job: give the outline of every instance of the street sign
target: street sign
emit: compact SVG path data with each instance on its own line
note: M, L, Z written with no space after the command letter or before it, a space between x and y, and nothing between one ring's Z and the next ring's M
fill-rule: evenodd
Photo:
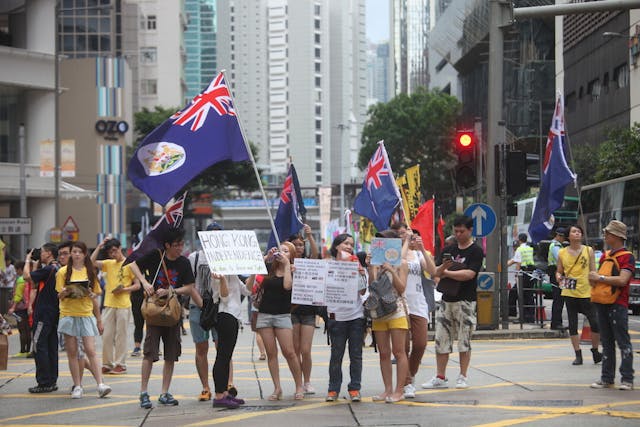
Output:
M497 221L495 212L493 210L489 205L481 203L476 203L471 205L464 211L464 215L473 218L473 230L472 235L475 237L483 237L488 235L495 229Z
M478 272L477 290L482 291L493 292L495 289L495 282L494 273L480 272L479 274Z
M67 241L71 241L73 242L78 241L79 237L79 228L77 224L73 218L69 216L63 225L62 230L63 236L63 240Z
M0 235L31 235L31 217L25 218L0 218Z

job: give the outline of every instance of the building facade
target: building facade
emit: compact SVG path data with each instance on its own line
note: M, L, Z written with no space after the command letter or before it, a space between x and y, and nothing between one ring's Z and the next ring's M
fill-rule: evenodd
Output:
M216 39L217 33L216 0L185 0L184 11L187 21L187 27L184 33L184 41L186 57L184 77L187 88L185 94L185 104L201 92L211 81L217 73L216 53L217 45Z

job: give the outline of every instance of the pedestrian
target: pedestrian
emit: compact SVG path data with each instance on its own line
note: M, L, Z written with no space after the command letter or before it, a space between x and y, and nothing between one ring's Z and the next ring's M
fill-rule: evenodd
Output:
M450 282L453 286L443 293L442 299L436 311L435 343L436 359L436 376L426 383L422 384L424 389L443 388L448 388L448 380L446 376L446 370L454 340L458 340L460 371L456 383L456 388L468 388L468 369L471 358L471 342L472 334L476 324L477 276L482 267L484 255L482 249L474 241L472 237L473 227L473 219L466 216L457 216L452 223L456 240L455 244L443 248L443 252L438 258L435 276L440 278L439 286L443 286L446 281ZM458 291L452 291L456 286Z
M388 276L395 290L397 307L396 311L386 316L372 320L372 327L378 349L381 373L385 390L380 394L373 397L373 401L384 401L388 403L394 403L400 401L404 398L404 387L409 370L406 349L406 344L409 326L407 304L405 294L407 284L408 266L406 259L402 257L401 265L393 266L387 262L379 266L372 266L369 271L371 283L376 280L384 274ZM389 238L399 238L399 234L395 231L390 229L377 233L376 237ZM391 353L393 354L396 364L397 376L395 389L393 384ZM402 245L408 248L408 239ZM403 254L407 249L403 248Z
M294 396L295 400L302 400L304 396L301 367L299 359L296 355L293 342L291 315L291 294L292 282L291 261L295 256L295 247L289 242L282 242L279 248L274 247L269 250L266 257L268 274L263 279L261 286L262 297L258 309L259 310L256 321L256 329L261 336L266 350L267 362L274 386L274 390L267 400L276 401L282 399L282 390L280 379L277 344L278 343L291 371L295 384L296 390ZM251 275L247 282L247 286L252 287L255 280L255 275Z
M72 243L71 254L71 261L56 273L56 289L60 303L60 318L57 330L65 334L65 346L70 370L73 382L71 397L75 399L83 397L83 388L81 382L81 371L85 367L78 358L78 340L82 340L85 352L90 362L94 378L97 384L98 395L101 399L111 392L111 387L103 383L95 345L95 337L102 334L103 326L97 298L101 291L94 266L90 258L86 245L80 241Z
M567 308L570 340L575 353L575 358L571 365L582 365L583 361L578 332L578 313L582 313L587 317L591 330L591 336L592 346L591 350L594 363L599 363L602 359L602 354L597 350L600 342L599 327L594 306L590 301L591 289L589 278L590 272L595 272L595 258L592 248L583 244L584 233L581 227L573 224L568 230L569 245L559 251L556 278L562 290L561 294L564 299Z
M20 352L13 357L27 357L31 350L31 329L29 325L29 321L28 308L30 304L29 298L30 296L30 282L24 280L23 274L25 263L23 260L15 263L16 274L17 274L15 289L12 304L7 313L9 315L14 315L17 320L17 325L20 336Z
M194 282L193 272L188 259L182 255L184 244L184 229L173 228L164 234L162 244L162 250L153 250L130 264L131 270L140 281L147 296L155 295L162 297L169 295L172 289L179 295L192 295ZM161 391L158 401L161 405L174 406L180 404L169 391L175 363L181 354L181 338L179 320L174 326L159 326L147 324L147 331L144 342L140 392L139 400L141 408L148 409L152 407L148 392L148 384L154 362L159 361L159 347L161 337L164 345L163 352L164 361ZM146 277L141 271L147 271L152 274Z
M104 307L102 314L104 329L102 340L103 347L102 352L102 374L123 374L127 372L126 360L128 348L128 328L131 317L131 301L130 296L131 292L140 289L140 285L128 266L123 265L125 260L120 241L114 238L107 237L96 247L91 256L91 260L98 269L106 274L106 283L104 289ZM98 254L103 248L108 259L98 260Z
M518 236L518 246L512 259L508 261L507 266L515 264L518 278L521 284L520 289L522 290L523 302L523 313L519 313L525 323L535 323L535 296L532 287L529 273L535 270L534 255L533 248L527 243L528 237L526 233L520 233ZM518 288L512 288L509 295L510 304L518 300Z
M563 246L566 236L566 230L563 228L557 228L555 232L555 236L549 244L547 262L548 263L547 272L552 285L552 296L553 300L552 304L550 328L553 330L558 330L563 331L566 329L563 325L562 313L564 306L564 300L561 294L561 290L556 277L558 258L558 253Z
M630 284L635 268L635 257L624 247L627 236L627 226L620 221L612 220L603 230L604 243L611 249L600 258L600 266L607 257L615 257L619 268L612 271L612 275L603 275L598 272L590 272L589 277L592 282L598 282L606 284L620 290L620 294L613 304L595 304L600 330L600 336L603 348L601 378L592 384L591 388L610 388L614 386L616 359L616 343L620 351L621 361L619 370L621 375L621 382L617 389L622 390L633 390L634 373L633 366L633 350L629 335L628 320L628 308Z
M316 321L317 307L310 305L297 304L292 307L291 316L293 328L292 330L295 353L299 359L303 373L304 393L310 395L315 394L315 390L311 383L312 358L311 353L313 337L316 327ZM303 227L304 236L299 234L291 236L288 240L295 246L295 258L306 258L317 259L319 252L310 226L306 224ZM307 241L309 244L310 251L308 257L306 251L306 245Z
M405 239L409 239L405 257L407 261L408 270L407 283L405 293L409 315L409 335L406 345L406 351L408 359L408 374L404 386L404 398L415 398L415 390L414 380L420 366L427 344L428 321L430 309L423 290L423 277L426 272L431 278L435 273L435 265L431 253L425 249L420 233L416 230L408 230Z
M360 291L360 299L355 306L335 306L327 303L327 330L331 347L329 366L329 379L328 390L325 400L331 402L338 400L343 378L342 367L344 355L348 341L350 381L347 386L349 399L353 402L361 402L361 387L363 363L362 350L366 328L366 323L362 303L362 296L366 290L366 276ZM329 251L332 260L350 262L359 262L358 258L353 254L354 244L353 236L345 233L335 237ZM360 264L361 277L366 274L364 268Z
M44 267L38 268L36 263L32 263L34 250L29 251L26 257L23 275L24 279L33 282L31 295L33 322L33 348L35 352L36 378L37 385L28 389L29 393L44 393L57 391L58 367L58 336L57 331L59 312L59 302L56 290L56 274L58 267L56 260L58 249L54 243L46 243L40 249L39 261Z

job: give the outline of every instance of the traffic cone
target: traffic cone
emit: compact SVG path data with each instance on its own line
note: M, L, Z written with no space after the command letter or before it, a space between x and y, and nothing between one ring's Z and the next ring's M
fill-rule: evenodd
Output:
M589 323L588 318L584 317L582 330L581 332L580 343L583 344L591 344L591 328Z

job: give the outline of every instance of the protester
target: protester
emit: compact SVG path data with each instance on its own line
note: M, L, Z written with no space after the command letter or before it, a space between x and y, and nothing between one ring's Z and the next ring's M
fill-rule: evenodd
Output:
M31 329L29 325L29 321L28 308L30 304L30 282L24 280L23 273L25 262L20 261L15 264L15 267L17 276L12 305L6 314L16 316L17 320L17 325L20 336L20 351L13 357L26 357L30 354L31 348Z
M83 397L83 388L81 382L81 370L85 368L78 359L78 338L82 340L85 352L91 364L92 372L97 384L98 395L101 399L111 392L111 387L103 383L95 346L95 337L103 333L103 326L97 297L101 292L94 266L90 259L86 245L80 241L73 243L71 251L71 262L56 273L56 289L60 303L60 316L58 331L65 334L65 346L73 382L71 397L75 399Z
M400 401L404 398L404 390L405 382L409 372L406 348L407 333L409 328L407 302L406 304L405 292L407 284L408 266L406 259L402 258L401 264L396 267L388 263L370 268L370 281L374 281L385 274L389 277L397 295L397 308L395 312L378 319L373 319L372 326L378 349L382 377L385 389L383 393L373 397L373 401L384 401L388 403L394 403ZM384 230L375 236L385 238L398 238L399 234L393 230ZM392 364L391 357L392 352L396 362L397 380L395 389L393 385ZM408 246L408 240L403 245Z
M168 296L172 289L179 295L192 295L194 281L193 272L187 258L182 255L184 244L184 230L173 228L164 234L162 244L164 248L151 251L129 265L131 270L140 281L146 294L150 296L154 294L160 297ZM147 331L144 342L143 359L141 372L140 403L141 408L148 409L152 407L148 392L148 384L154 362L159 361L159 346L161 337L164 345L163 353L164 359L161 392L158 401L161 405L174 406L180 404L169 391L175 363L181 354L181 346L180 325L178 321L174 326L157 326L147 324ZM148 271L152 274L147 278L141 271Z
M428 382L421 385L424 389L443 388L448 388L448 380L446 376L446 370L454 340L458 340L460 372L456 382L456 388L468 388L468 369L471 358L471 337L476 324L477 275L482 267L484 255L481 248L472 240L473 221L469 216L459 216L454 219L453 226L456 241L454 245L446 246L437 261L435 276L440 278L441 283L448 279L460 288L456 295L444 293L436 314L435 343L437 374Z
M561 290L557 281L556 275L559 251L563 246L562 244L565 240L566 230L563 228L558 228L555 232L555 238L549 243L547 262L548 263L547 272L552 285L552 294L553 300L551 314L551 319L550 328L553 330L559 330L563 331L566 329L563 325L562 313L564 306L564 300L561 294Z
M570 341L575 352L575 358L571 365L583 365L582 353L580 349L580 339L578 335L578 313L582 313L587 317L591 329L592 355L594 363L599 363L602 359L602 355L598 350L600 341L598 324L594 306L590 301L591 291L589 279L590 272L595 272L595 260L592 248L582 244L584 234L582 228L577 225L572 225L568 231L569 246L559 250L556 278L562 289L562 296L566 304L568 316Z
M35 377L37 382L37 386L29 388L29 393L44 393L57 391L58 367L58 336L57 331L59 312L59 303L56 288L56 273L58 269L56 258L58 254L58 247L52 243L46 243L40 249L40 257L39 262L45 266L41 268L35 268L32 272L32 256L34 251L32 249L26 256L23 274L24 279L32 282L33 286L30 299L32 303L31 307L33 318L33 344L36 369Z
M140 289L140 285L128 266L123 265L125 260L120 241L114 238L108 237L99 244L91 255L91 260L98 269L106 274L106 283L104 289L104 309L102 314L104 329L102 341L102 374L123 374L127 372L126 360L128 348L128 327L131 317L131 301L130 296L131 292ZM97 260L99 252L104 249L109 259Z
M528 237L526 233L520 233L518 236L518 246L512 259L508 261L507 266L515 264L518 277L521 284L523 303L523 313L520 314L525 323L535 323L535 297L534 292L531 288L531 278L528 273L535 270L535 266L533 252L533 248L527 244ZM518 288L514 287L509 291L509 305L517 305L518 295Z
M65 241L58 245L58 252L57 261L59 267L67 265L70 259L72 241ZM65 351L64 334L58 332L58 342L60 351ZM82 348L82 341L78 341L79 349L78 354L82 359L82 360L87 362L84 366L88 366L90 365L84 356L84 352ZM81 371L81 378L82 376L82 369Z
M291 312L293 341L296 355L298 356L302 369L305 394L315 394L315 390L311 384L311 379L312 361L311 352L314 334L316 326L316 318L317 308L311 305L301 305L295 304ZM290 236L289 241L295 246L295 258L306 258L317 259L318 255L318 248L313 236L310 226L305 224L303 228L304 237L301 235ZM309 241L310 252L307 258L305 242Z
M338 399L342 383L342 363L348 340L350 368L349 366L350 380L347 386L349 398L352 402L361 402L361 384L363 363L362 356L362 350L366 328L366 322L361 301L356 306L350 307L327 305L327 329L330 341L331 351L329 365L329 381L326 401L332 402ZM358 258L353 255L354 241L350 234L339 234L333 241L329 250L332 260L358 262ZM366 282L365 280L359 294L363 295L366 290ZM361 275L365 274L364 268L360 265Z
M422 360L427 344L428 321L430 309L423 290L423 275L427 272L431 278L435 273L435 265L431 253L424 248L422 238L417 230L408 230L404 240L408 239L408 245L404 245L407 249L405 256L408 267L407 283L405 293L409 315L409 335L406 345L406 351L408 358L408 373L403 390L405 398L415 398L415 390L414 380Z
M612 220L603 230L605 244L611 249L600 258L600 265L607 256L616 256L619 268L610 275L605 276L593 271L589 273L589 279L593 282L597 281L618 288L621 292L613 304L595 304L600 329L603 352L601 374L601 378L592 384L591 388L610 388L614 387L616 360L616 342L620 351L621 361L619 370L621 375L621 382L617 389L622 390L633 390L634 373L633 366L633 350L629 335L628 320L628 308L630 284L635 268L635 258L625 247L625 242L627 235L627 226L620 221Z
M293 343L291 315L291 294L292 282L291 261L295 256L295 247L289 242L282 242L279 248L271 248L267 255L267 266L268 274L264 278L261 285L262 296L256 321L256 329L261 336L265 347L269 369L274 386L274 391L267 399L271 401L281 400L282 396L282 390L279 371L277 341L288 364L294 380L296 389L294 396L295 400L302 400L304 396L301 367L299 359L296 355ZM247 287L252 287L255 280L255 275L251 275L247 282Z

